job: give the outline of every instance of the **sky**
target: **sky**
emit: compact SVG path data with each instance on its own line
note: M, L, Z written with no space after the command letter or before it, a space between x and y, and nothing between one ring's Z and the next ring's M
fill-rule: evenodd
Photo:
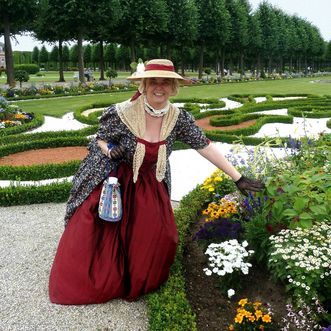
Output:
M289 14L296 14L300 17L305 19L314 25L319 29L324 40L331 41L331 0L266 0L272 5L281 9ZM26 51L32 51L35 46L41 49L42 43L29 36L16 36L16 40L12 40L12 46L13 50ZM254 11L263 0L249 0L252 6ZM45 43L45 47L50 51L54 45L52 45ZM0 42L3 42L3 37L0 37Z

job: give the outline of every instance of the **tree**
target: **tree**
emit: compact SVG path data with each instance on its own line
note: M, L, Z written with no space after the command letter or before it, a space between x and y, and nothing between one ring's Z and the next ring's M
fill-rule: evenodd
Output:
M63 48L62 57L62 61L63 65L66 69L67 71L68 63L70 60L70 51L68 46L66 45L64 45ZM60 49L59 51L59 58L60 56ZM61 65L61 61L59 61L60 63L60 67Z
M70 49L69 57L70 61L74 67L76 67L78 63L78 45L73 45Z
M147 45L160 40L160 36L167 31L168 12L165 0L128 0L123 3L122 12L123 10L123 17L116 31L121 44L130 47L130 62L136 62L136 48L137 44L142 43Z
M22 88L22 82L27 82L29 79L29 75L27 71L21 70L17 70L14 72L14 76L15 80L20 82L20 88Z
M89 44L84 47L84 62L86 65L88 67L92 61L92 46Z
M57 66L57 65L59 61L59 50L57 46L54 46L49 54L49 61L53 63Z
M228 20L229 14L226 8L223 0L212 0L208 1L200 0L196 1L199 13L198 24L199 27L197 40L198 42L200 52L199 61L199 79L201 79L204 65L204 54L207 47L213 47L214 45L222 40L222 38L227 38L226 34L228 31Z
M62 0L40 0L39 2L37 19L35 21L33 29L36 37L41 40L53 43L58 42L58 51L59 73L59 81L64 83L64 72L63 74L65 60L62 58L64 57L63 42L70 39L70 35L67 30L63 29L63 22L66 12Z
M182 73L184 76L185 60L184 46L192 46L195 39L196 39L198 31L198 10L193 0L176 0L178 1L167 0L167 4L169 16L167 27L167 32L162 33L161 37L165 42L167 46L167 58L172 59L172 52L173 48L178 48L180 52L181 56L181 65Z
M27 30L31 27L31 23L35 17L36 9L36 1L32 0L22 0L18 1L14 0L0 0L0 33L4 35L5 53L6 67L7 79L7 83L11 86L15 86L14 70L13 59L13 55L11 43L10 38L11 35L20 33Z
M108 67L111 67L112 65L110 64L114 64L113 65L114 68L118 67L116 65L116 48L115 44L111 43L107 45L106 44L105 51L105 55L104 53L105 61L108 62Z
M32 54L32 63L39 64L39 50L37 46L36 45L33 49Z
M104 73L105 63L104 54L104 43L114 41L115 39L114 31L120 21L122 17L123 13L121 9L121 0L99 0L97 8L95 14L95 20L99 23L96 25L92 27L94 28L88 30L87 38L98 45L94 50L96 51L94 58L94 67L96 66L95 63L97 60L100 72L100 80L105 80Z
M48 62L49 54L45 46L42 46L42 47L39 54L39 62L41 66L44 65L45 69L48 69Z

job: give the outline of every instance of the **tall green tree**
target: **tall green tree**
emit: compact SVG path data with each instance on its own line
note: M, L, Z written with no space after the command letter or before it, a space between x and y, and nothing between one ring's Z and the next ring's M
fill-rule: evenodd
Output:
M40 40L58 44L58 51L59 73L59 82L65 82L64 75L63 43L70 39L70 35L67 30L63 28L63 24L64 18L67 14L63 6L63 0L40 0L38 6L38 13L37 18L35 21L33 30L36 37Z
M32 54L32 63L39 64L39 50L37 46L36 45L33 49Z
M11 35L18 34L25 31L29 30L36 13L36 0L0 0L0 34L4 34L4 41L5 55L6 65L7 83L11 86L15 86L14 70L13 57L13 53L10 39Z
M86 44L88 45L84 46L84 64L85 62L86 66L89 66L91 62L92 64L92 46L90 44Z
M264 1L259 5L256 14L258 17L260 23L260 27L262 35L262 50L263 58L267 60L268 64L268 71L271 72L272 70L272 62L273 58L276 53L278 44L277 21L277 17L273 6L271 6L268 2Z
M50 53L49 54L49 62L51 62L55 64L55 67L57 67L59 60L59 51L58 46L54 45Z
M48 69L48 64L49 54L45 46L42 46L42 47L39 53L39 61L40 65L44 65L45 69Z
M107 44L105 48L105 55L104 55L106 63L108 63L108 67L112 67L115 69L117 68L116 63L116 48L117 48L115 44L113 43L109 43L111 44Z
M168 14L167 7L165 0L128 0L123 2L122 12L123 10L123 16L116 32L119 39L119 43L124 45L130 47L130 52L131 62L137 61L136 52L136 46L141 43L146 45L155 44L160 40L160 36L167 31Z
M95 21L99 22L92 27L92 28L88 30L87 37L89 40L98 45L98 53L97 58L100 75L100 80L105 80L104 71L105 67L104 50L104 44L110 42L116 41L115 31L123 15L123 13L120 0L98 0L96 9L94 13L95 17ZM94 68L96 65L94 62Z
M76 67L77 67L79 59L78 61L78 56L79 58L78 49L78 45L76 45L78 44L74 45L70 48L69 59L73 66Z
M226 8L223 0L211 0L207 1L203 0L196 0L196 2L199 14L198 21L198 33L197 40L199 47L199 76L200 80L202 77L204 62L204 54L207 48L212 48L224 38L226 38L229 31L229 14Z
M181 55L181 65L182 73L184 76L185 60L184 46L192 46L194 41L196 39L198 31L198 10L193 0L176 0L178 1L166 0L167 4L169 16L167 24L167 31L159 36L166 45L167 49L167 58L172 59L172 52L173 48L177 48Z
M62 62L64 68L67 70L68 64L68 63L70 60L70 50L68 46L69 45L63 45L62 57L62 61L60 61L60 66ZM59 58L60 56L60 50L59 52Z

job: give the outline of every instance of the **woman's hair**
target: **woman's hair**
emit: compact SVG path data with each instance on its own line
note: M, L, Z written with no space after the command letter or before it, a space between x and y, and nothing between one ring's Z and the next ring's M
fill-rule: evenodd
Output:
M172 93L171 94L172 96L176 96L178 94L179 90L179 83L178 79L170 78L169 78L171 82ZM141 81L139 89L139 90L142 94L146 89L147 81L149 78L143 78Z

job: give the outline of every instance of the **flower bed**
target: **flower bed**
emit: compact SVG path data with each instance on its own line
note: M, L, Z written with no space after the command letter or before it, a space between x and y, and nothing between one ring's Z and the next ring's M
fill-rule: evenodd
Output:
M27 113L22 111L17 105L13 105L9 104L7 100L3 97L0 96L0 130L3 130L7 128L10 128L23 125L32 121L34 117L35 116L31 113Z
M331 324L330 306L331 286L330 278L331 270L330 260L331 256L331 224L329 203L331 195L331 135L326 135L317 140L304 138L300 140L289 139L288 157L281 160L264 155L258 147L246 163L240 158L237 163L241 165L241 171L247 175L258 174L266 184L265 191L245 198L230 194L231 188L226 177L219 170L206 180L201 189L209 194L207 209L201 209L203 220L194 237L199 243L206 256L204 271L206 277L215 277L219 279L218 286L221 291L219 295L230 298L233 306L233 322L227 326L229 330L318 330ZM258 263L268 266L269 274L286 287L292 303L287 305L287 314L283 312L282 319L274 324L272 304L266 312L259 311L257 304L259 297L240 298L246 283L245 279L250 272L251 267ZM239 307L234 307L239 299ZM268 305L267 301L258 304Z

